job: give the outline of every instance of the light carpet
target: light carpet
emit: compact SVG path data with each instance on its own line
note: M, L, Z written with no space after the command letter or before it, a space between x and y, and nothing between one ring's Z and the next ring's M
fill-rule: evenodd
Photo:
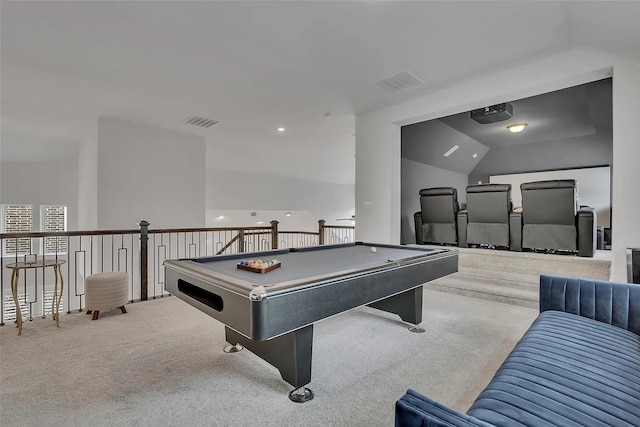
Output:
M611 251L598 250L593 258L564 255L529 252L513 252L506 250L495 250L479 248L453 248L459 252L459 272L433 281L430 288L437 291L452 293L532 308L538 308L538 286L540 274L548 274L609 281L611 266Z
M170 297L127 305L128 314L119 314L119 310L102 312L99 320L93 321L84 312L63 316L59 329L51 319L27 321L20 338L12 324L0 328L0 426L66 426L85 425L108 426L273 426L294 425L317 426L393 426L395 401L411 388L464 412L489 381L503 360L537 315L537 310L425 289L423 325L426 333L412 334L397 316L368 308L362 308L316 323L314 333L312 380L309 386L315 393L314 400L303 404L292 403L286 395L293 388L281 379L276 369L246 350L231 355L221 352L225 345L223 325L175 297Z

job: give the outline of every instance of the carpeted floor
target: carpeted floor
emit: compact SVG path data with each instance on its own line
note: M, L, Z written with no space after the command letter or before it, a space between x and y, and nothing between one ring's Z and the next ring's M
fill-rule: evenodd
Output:
M609 281L611 266L611 251L598 250L593 258L528 252L513 252L505 250L494 250L474 248L455 248L459 253L459 272L433 281L430 286L434 290L533 308L538 308L538 290L539 276L543 274L552 274Z
M362 308L316 323L314 333L312 387L316 398L305 404L292 403L286 395L292 388L281 379L277 370L247 350L234 354L223 353L224 331L222 324L176 298L172 297L128 305L128 314L121 315L118 310L102 313L99 320L93 321L84 312L63 316L60 329L49 319L26 322L20 338L12 324L0 328L0 426L74 426L78 425L175 426L273 426L294 425L317 426L393 426L395 401L410 387L457 409L465 411L536 316L538 310L434 291L424 291L424 334L413 334L396 316L368 308Z

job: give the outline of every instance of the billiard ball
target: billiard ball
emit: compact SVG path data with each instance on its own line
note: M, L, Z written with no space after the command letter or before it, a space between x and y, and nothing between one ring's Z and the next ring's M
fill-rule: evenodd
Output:
M375 248L377 247L371 247L370 250L370 252L375 253L377 249Z

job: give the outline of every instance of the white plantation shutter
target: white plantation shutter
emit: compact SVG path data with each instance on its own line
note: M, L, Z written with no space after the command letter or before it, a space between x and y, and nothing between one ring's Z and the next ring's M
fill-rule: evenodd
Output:
M30 205L7 204L2 206L2 232L6 233L27 232L32 232L33 217L32 206ZM14 238L4 240L2 249L5 256L15 255L23 255L31 253L31 238Z
M41 229L46 232L65 231L67 230L67 206L51 205L46 206L42 206L41 218L42 225ZM63 253L67 252L67 237L46 237L44 240L44 254Z

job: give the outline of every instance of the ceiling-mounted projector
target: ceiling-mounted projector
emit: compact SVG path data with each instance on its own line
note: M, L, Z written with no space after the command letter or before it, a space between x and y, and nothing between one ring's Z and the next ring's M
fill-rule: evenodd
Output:
M503 103L478 109L472 110L470 114L472 119L481 124L489 124L504 121L512 118L513 114L513 106L509 103Z

